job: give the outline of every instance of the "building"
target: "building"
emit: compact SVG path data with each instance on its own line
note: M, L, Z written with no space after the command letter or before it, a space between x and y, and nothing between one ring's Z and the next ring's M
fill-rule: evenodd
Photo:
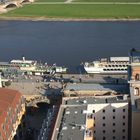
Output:
M24 99L20 93L18 91L9 89L1 88L0 89L0 140L13 140L13 139L16 134L18 138L18 127L21 122L22 116L24 115L25 111L25 103Z
M81 83L71 84L72 83L68 84L67 85L64 90L64 96L68 97L75 96L94 96L109 95L115 95L119 93L122 94L128 94L129 90L129 85L124 83L125 84L110 83L112 84L106 83L99 84L95 83Z
M128 104L127 95L117 95L115 96L105 96L77 97L67 97L63 98L62 104L60 107L51 140L128 140Z
M135 50L134 48L130 53L131 63L130 67L129 68L128 77L128 81L130 85L130 89L131 105L131 140L140 140L140 132L139 134L140 126L140 52Z
M0 73L0 89L2 86L2 82L1 75L1 71Z

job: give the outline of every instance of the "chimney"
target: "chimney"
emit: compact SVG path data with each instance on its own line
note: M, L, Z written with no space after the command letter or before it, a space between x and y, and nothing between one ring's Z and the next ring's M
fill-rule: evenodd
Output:
M22 57L23 61L25 61L25 56Z
M0 89L2 87L2 83L1 76L1 71L0 73Z

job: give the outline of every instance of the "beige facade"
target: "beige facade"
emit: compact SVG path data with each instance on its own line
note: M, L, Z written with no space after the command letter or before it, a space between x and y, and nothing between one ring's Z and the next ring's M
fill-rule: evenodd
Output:
M140 140L140 131L139 133L140 127L140 112L136 111L135 113L133 110L132 115L132 140Z
M140 127L140 63L132 62L131 66L130 67L130 71L129 75L130 79L129 84L130 82L130 88L131 104L131 140L140 140L140 131L139 133Z
M134 65L131 66L131 71L132 75L131 76L131 80L136 80L134 81L140 80L140 66L139 65L135 66L136 65L132 66Z
M93 114L93 121L92 123L94 129L94 133L93 134L94 140L128 140L128 103L126 102L122 103L113 103L95 104L89 104L87 107L87 114ZM91 124L89 125L90 127L91 125Z
M117 92L115 92L115 91L111 93L112 92L97 90L83 90L75 91L65 90L64 93L65 98L66 97L79 96L100 96L105 94L109 94L114 95L112 94L117 94Z

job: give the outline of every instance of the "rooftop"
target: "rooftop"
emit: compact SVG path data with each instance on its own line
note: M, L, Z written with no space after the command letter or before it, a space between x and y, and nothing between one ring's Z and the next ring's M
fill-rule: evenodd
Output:
M136 63L139 64L140 60L140 51L136 50L133 48L130 52L131 61L132 63Z
M65 90L72 90L70 91L74 90L72 91L76 90L74 91L83 90L89 90L102 91L106 91L110 92L114 91L117 92L121 92L128 93L128 84L100 84L86 83L80 83L76 84L69 84L67 85Z
M75 97L63 98L63 101L59 111L58 117L56 123L56 124L53 135L53 140L84 140L84 137L87 129L86 128L86 124L87 118L86 120L87 111L87 107L91 104L96 104L115 103L126 103L127 101L127 95L123 95L123 96L108 97L104 98L103 96L101 97L79 97L81 98Z
M26 63L30 64L35 62L36 61L30 60L24 60L26 61L20 60L12 60L11 63L21 63L28 64Z
M64 99L62 104L65 105L81 105L94 104L109 103L114 103L118 102L116 103L122 102L126 102L127 100L127 95L121 95L119 96L103 96L99 97L101 96L97 97L98 96L94 97L86 97L82 98L84 97L76 98L70 98Z
M87 106L73 106L69 107L65 107L67 108L62 107L61 113L59 117L60 121L59 119L57 126L56 133L54 140L80 140L84 139L84 134L85 128L86 114L83 114L83 110L87 108Z
M0 65L9 65L9 62L0 62Z
M19 102L19 99L21 95L18 91L9 89L1 88L0 89L0 123L2 123L5 118L6 117L2 114L5 114L5 111L6 113L8 109L14 107L16 104L18 100Z
M7 103L12 104L13 103L15 98L21 94L18 92L19 91L9 89L1 88L0 89L0 101L9 102Z

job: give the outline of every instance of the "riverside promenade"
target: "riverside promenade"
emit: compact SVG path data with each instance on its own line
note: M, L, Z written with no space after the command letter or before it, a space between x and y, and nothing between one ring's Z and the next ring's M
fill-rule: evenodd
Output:
M48 76L50 75L44 77L38 76L30 76L28 79L27 77L23 79L23 76L21 79L21 77L14 79L13 80L11 84L8 88L13 89L15 89L21 92L24 96L28 98L32 97L41 96L53 95L56 96L61 94L61 91L67 83L74 83L72 84L81 83L94 83L98 84L102 83L107 84L126 84L127 82L127 76L125 75L104 75L96 74L92 75L84 74L56 74L52 76Z

